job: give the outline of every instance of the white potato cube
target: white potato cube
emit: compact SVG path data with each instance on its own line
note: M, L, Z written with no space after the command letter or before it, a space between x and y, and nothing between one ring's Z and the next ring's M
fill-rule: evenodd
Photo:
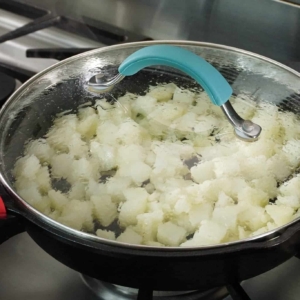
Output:
M146 212L147 206L147 199L149 195L148 194L143 188L129 188L124 191L124 195L126 200L121 207L119 217L119 221L121 226L124 227L131 225L135 225L137 222L137 216Z
M212 221L213 221L225 227L230 230L230 231L235 232L237 227L237 219L240 209L235 204L234 206L222 207L215 207L212 216Z
M94 213L96 217L99 221L101 225L105 226L105 227L110 225L115 219L117 216L117 206L116 204L112 202L111 197L108 195L101 195L97 196L91 196L91 201L94 205Z
M202 162L191 168L191 174L192 178L195 182L200 183L204 182L206 180L210 180L214 178L215 177L214 168L214 164L212 161L208 161L206 162Z
M56 191L52 189L48 192L48 196L50 201L51 207L57 211L61 212L66 204L68 204L69 200L67 196L68 195L63 194L59 191Z
M239 202L243 202L243 201L250 204L259 206L264 207L269 201L269 199L268 194L261 190L256 189L249 187L246 188L239 192L238 196L238 200Z
M281 226L293 220L294 209L288 206L282 205L267 205L266 207L266 211L274 221L277 226Z
M26 189L18 190L18 194L27 202L40 212L45 213L49 211L50 205L49 199L46 197L42 197L42 196L39 191L37 186L33 184L32 185L27 187Z
M30 179L34 179L37 173L41 167L39 160L36 156L32 155L28 156L27 154L26 156L19 158L16 163L14 169L14 176L17 177L22 177Z
M155 109L155 106L157 102L157 99L149 95L145 95L147 96L139 96L135 101L133 105L133 111L137 114L141 114L146 117L147 116Z
M142 236L140 235L132 229L130 228L126 228L126 230L118 236L116 240L119 242L130 244L137 244L137 245L142 243Z
M64 154L59 154L52 157L51 160L51 176L54 178L63 178L70 179L72 174L72 164L74 160L73 159L71 156L71 155L63 153Z
M112 169L116 167L116 151L115 147L109 145L105 145L101 144L96 141L92 140L90 144L90 151L92 155L98 159L101 171L107 171Z
M49 172L48 167L44 166L46 167L41 167L36 174L36 178L35 180L38 185L41 192L43 193L47 193L51 188L51 183L50 176Z
M107 190L107 192L110 196L111 195L113 201L117 203L119 203L125 200L124 193L123 195L124 190L128 188L129 187L131 183L131 179L130 178L116 177L112 177L114 178L110 178L105 185Z
M38 140L34 140L30 141L26 147L25 152L25 154L29 156L33 155L37 157L40 161L42 163L49 163L51 159L51 158L54 154L54 152L45 139L36 139Z
M172 99L175 89L177 88L175 84L171 83L169 84L168 84L160 86L154 86L150 87L149 93L146 95L150 95L150 96L155 98L159 101L167 101Z
M97 236L105 239L114 240L116 239L115 234L113 231L105 230L98 229L96 232L96 234Z
M193 239L195 244L199 246L218 244L219 243L226 238L227 232L227 228L215 222L208 220L204 221L202 221L202 223L199 229L194 235Z
M228 156L230 157L225 157L217 158L213 160L214 164L214 172L217 178L224 177L229 177L238 175L240 172L240 165L238 161L233 157Z
M268 196L270 199L274 198L278 194L277 187L277 183L275 179L273 177L269 176L265 176L260 178L252 180L251 184L253 187L253 188L261 190L268 194Z
M189 212L189 220L192 226L197 227L201 224L201 222L205 220L209 220L211 218L214 207L212 203L201 203L203 204L193 205Z
M69 190L68 197L71 199L81 199L85 200L86 185L84 183L80 182L75 182L77 183L72 184L70 191Z
M277 154L267 160L267 167L269 172L274 176L276 180L281 181L287 178L291 173L291 168L288 164L288 162L284 156L282 155Z
M117 136L118 128L115 124L115 123L110 120L105 120L104 122L99 124L97 128L96 135L96 139L102 144L115 146Z
M238 223L242 226L253 231L255 231L264 226L265 226L270 219L269 215L267 214L266 213L264 208L257 206L245 205L245 210L239 213L238 218Z
M93 137L96 133L99 122L99 118L96 114L92 114L92 115L87 116L80 120L77 127L77 131L81 134L81 136L87 139L89 139Z
M276 204L279 205L283 205L291 207L294 209L299 209L300 207L300 200L297 196L293 195L287 196L280 196L280 194L277 198Z
M164 216L162 210L158 210L153 212L148 213L144 213L137 216L137 225L136 227L138 231L143 238L143 242L148 241L153 241L156 239L158 226L162 223L163 219Z
M215 204L215 207L226 207L234 205L234 200L232 198L222 191L219 193L218 200Z
M117 157L117 161L116 159L118 165L121 165L125 163L129 163L127 164L137 161L144 161L145 157L146 157L145 150L142 146L133 144L133 145L120 146L118 149Z
M174 92L173 97L173 101L190 105L193 103L195 96L195 94L194 93L190 91L185 89L181 89L177 87Z
M298 196L296 197L300 198L300 176L299 176L292 178L292 179L280 186L279 191L282 196Z
M300 163L300 140L288 140L282 149L285 153L288 161L290 165L292 168L296 168Z
M59 222L74 229L80 230L84 229L89 231L93 230L94 224L93 225L92 210L93 206L92 203L87 201L71 200L65 205L63 209L60 217L58 217L58 222Z
M146 164L140 161L138 161L131 163L128 167L130 176L133 182L135 182L135 184L140 185L144 182L150 178L150 173L151 175L152 168L150 167Z
M186 230L183 228L171 222L167 222L167 223L160 224L158 227L157 238L158 242L159 242L167 246L174 246L172 247L178 246L184 241L186 234Z
M91 116L96 115L96 113L95 109L89 106L90 107L80 108L78 111L78 117L80 121L85 119Z

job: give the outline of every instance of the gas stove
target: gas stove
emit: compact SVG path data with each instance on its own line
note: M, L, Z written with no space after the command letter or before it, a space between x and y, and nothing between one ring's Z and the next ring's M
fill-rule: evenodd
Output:
M149 39L149 37L127 31L90 19L83 22L42 9L19 2L2 0L0 6L0 107L17 88L37 72L38 72L60 60L87 50L128 41L140 41ZM14 237L0 246L0 262L3 272L0 273L0 299L19 300L23 299L64 300L75 300L79 299L92 300L100 299L104 300L121 299L127 300L136 299L152 299L152 293L102 282L78 273L55 260L35 244L26 232ZM205 291L159 292L153 291L153 299L158 300L222 300L261 300L265 299L280 300L294 300L299 299L300 291L300 261L296 258L292 258L287 262L268 272L244 282ZM281 61L300 72L300 62L283 57Z

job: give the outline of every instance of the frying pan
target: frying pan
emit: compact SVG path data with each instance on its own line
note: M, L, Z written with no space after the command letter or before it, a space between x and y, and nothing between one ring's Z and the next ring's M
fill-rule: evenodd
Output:
M67 110L76 111L77 106L109 95L92 94L87 87L90 79L99 73L106 74L111 78L117 75L119 65L131 54L147 46L160 45L170 45L184 48L202 57L220 71L231 85L234 95L243 94L258 102L263 99L298 114L300 75L291 69L267 58L242 50L215 44L178 41L160 41L125 44L103 48L78 55L63 61L45 70L33 77L15 92L1 109L0 116L0 180L6 190L2 192L3 203L0 207L1 213L1 231L0 236L2 243L13 235L26 230L36 243L56 259L79 272L98 279L120 285L137 288L145 286L155 290L179 290L204 289L244 280L272 269L298 253L300 249L300 223L298 219L278 228L263 234L243 240L213 246L189 248L171 247L154 247L139 245L131 245L103 239L94 235L72 229L53 220L39 212L17 194L14 188L12 172L16 159L22 155L23 147L27 140L44 136L56 115ZM150 84L157 83L173 82L179 86L190 88L198 85L188 76L167 66L146 68L118 83L108 94L115 98L127 92L143 94Z

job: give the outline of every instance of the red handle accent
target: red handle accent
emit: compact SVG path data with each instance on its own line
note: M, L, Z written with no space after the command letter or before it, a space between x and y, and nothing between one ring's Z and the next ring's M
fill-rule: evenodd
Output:
M6 207L5 207L3 199L0 197L0 219L3 219L7 217L7 214Z

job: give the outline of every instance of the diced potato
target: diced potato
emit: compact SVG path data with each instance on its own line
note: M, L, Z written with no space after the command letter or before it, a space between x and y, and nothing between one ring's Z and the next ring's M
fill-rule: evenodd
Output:
M240 167L239 162L232 157L228 156L230 157L225 157L217 158L213 160L214 164L214 171L217 178L223 177L226 176L236 176L240 171Z
M148 119L153 120L154 120L160 124L162 124L168 126L176 119L180 117L185 113L187 109L185 105L178 103L172 103L169 102L165 103L157 104L155 109L148 115Z
M111 195L113 201L117 203L119 203L125 200L124 193L123 195L124 190L128 188L129 187L131 183L131 179L127 178L117 177L112 177L114 178L110 178L105 185L107 190L107 192L110 196Z
M250 231L245 230L242 226L238 226L239 239L243 239L248 238L251 233Z
M263 176L265 177L260 177L262 178L252 180L251 184L253 188L261 190L268 194L268 196L270 199L274 198L278 194L277 187L277 183L275 179L273 177L269 176Z
M222 191L219 193L218 200L215 204L215 207L226 207L234 205L234 200L225 193Z
M57 128L69 128L73 130L74 131L76 130L78 122L78 119L76 115L74 114L66 114L68 115L64 115L54 120L54 126Z
M117 237L117 241L120 242L130 244L141 244L142 242L142 236L140 235L130 228L126 228L126 229L121 235Z
M269 230L267 226L263 227L253 232L252 232L250 236L255 236L260 235L267 232Z
M116 239L115 234L113 231L105 230L98 229L96 232L96 234L97 236L105 239L114 240Z
M192 178L195 182L200 183L204 182L206 180L210 180L214 178L215 177L214 170L214 163L211 161L206 161L208 162L203 162L191 168L191 174Z
M257 206L252 206L247 205L243 211L239 213L238 218L238 223L242 226L252 231L255 231L264 226L265 226L270 219L268 214L266 214L265 209L261 207Z
M204 221L202 221L201 225L198 231L194 233L193 239L195 244L199 246L218 244L219 243L226 237L227 233L227 228L215 222L208 220Z
M260 139L254 143L245 143L241 144L240 149L241 153L244 153L245 156L253 158L259 156L266 156L264 157L269 158L272 156L276 153L278 147L276 143L270 139L262 139L263 138Z
M177 87L173 84L172 83L168 84L160 86L156 86L150 87L150 90L148 94L146 95L150 95L150 96L155 98L159 101L167 101L172 99L173 95L174 92Z
M144 213L137 216L137 226L138 231L143 238L143 242L149 241L153 241L156 239L157 231L159 224L161 224L163 220L163 212L159 210L156 211L148 213Z
M278 196L277 199L276 204L279 205L285 205L293 208L294 209L299 209L300 207L300 200L297 196L291 195L289 196Z
M213 116L201 116L199 117L198 117L196 122L194 126L194 130L196 134L201 134L209 136L213 131L215 129L219 127L220 123L220 121L216 118Z
M61 193L60 191L51 190L48 192L48 196L50 201L51 207L57 211L61 212L66 204L68 204L69 200L67 196L67 195Z
M67 152L69 151L70 141L72 137L78 135L78 134L75 130L75 128L69 127L67 125L63 127L52 127L46 136L47 143L56 151L61 152Z
M90 144L90 151L92 155L98 159L101 171L107 171L112 169L116 167L117 166L116 159L116 148L110 145L105 145L101 144L96 141L93 140Z
M73 182L81 181L86 182L90 180L88 179L92 179L96 180L100 177L99 170L98 166L94 164L86 158L81 158L78 160L74 160L72 164L72 172L70 180Z
M259 155L261 156L251 157L244 157L244 161L243 159L240 164L241 168L241 175L247 180L252 180L264 177L266 176L271 177L271 173L269 176L269 171L267 168L263 168L261 167L267 164L267 158L263 155Z
M194 93L190 91L185 89L181 89L177 87L176 88L174 91L173 97L173 101L190 105L193 104L194 98L195 98L195 94Z
M83 118L83 119L79 121L77 128L77 130L84 138L89 139L93 137L96 133L99 121L99 117L95 114L93 114Z
M133 145L135 144L131 145L121 146L118 148L117 159L117 164L131 163L135 161L144 161L146 155L145 151L143 147L139 145Z
M235 206L221 207L215 207L212 216L212 221L213 221L222 225L232 232L235 232L237 228L237 220L240 209L238 206L234 205Z
M92 231L94 226L93 221L92 214L92 210L93 206L92 203L87 201L71 200L64 207L62 211L61 215L57 220L61 223L72 228L79 230L86 229L84 230Z
M135 144L139 144L142 142L143 136L147 136L143 128L137 123L130 119L125 119L120 125L117 134L116 138L121 144L130 145Z
M37 157L40 161L42 163L49 163L51 159L51 158L54 154L54 152L45 139L36 139L38 140L34 140L30 141L26 147L25 152L25 154L29 156L33 155Z
M300 176L299 176L292 178L292 179L280 186L279 191L282 196L298 196L296 197L300 198Z
M91 116L97 115L96 114L96 113L95 109L89 106L90 107L80 108L78 111L78 117L80 121L81 121ZM98 101L100 101L99 99Z
M117 206L116 204L112 202L111 197L108 195L100 195L98 196L91 196L91 201L94 205L94 213L97 219L104 227L108 226L116 219L117 215Z
M50 175L48 169L48 167L44 166L46 167L42 167L37 171L36 176L36 183L38 184L39 188L42 193L47 193L51 188L51 184Z
M76 183L72 184L71 188L68 194L70 199L81 199L85 200L86 185L84 183L80 182L74 182Z
M283 155L275 154L272 158L268 159L267 164L268 172L269 170L270 174L274 175L276 180L281 181L286 179L291 173L291 169L289 165L288 166L288 162Z
M130 176L133 182L134 182L138 185L140 185L144 182L150 178L150 176L152 169L146 164L140 161L138 161L131 163L128 167Z
M114 122L110 120L106 120L102 123L100 123L97 129L96 134L96 138L101 144L110 145L115 145L117 136L118 128L114 123Z
M146 213L145 212L147 208L147 199L149 195L148 194L143 188L129 188L124 191L124 195L126 200L121 207L119 218L120 226L125 227L129 225L135 225L137 222L137 216L141 214Z
M300 140L290 140L286 142L282 149L286 154L287 159L289 163L292 168L296 168L300 163Z
M192 226L197 227L201 224L201 222L205 220L209 220L211 218L212 214L214 208L212 203L201 203L203 204L193 205L189 212L189 221L191 222Z
M146 117L155 109L155 106L157 102L157 99L149 95L145 95L147 96L139 96L135 101L133 105L133 111L137 114L141 114Z
M179 246L184 240L186 235L186 231L184 228L180 227L175 224L171 222L167 222L167 223L160 224L158 227L157 238L158 242L168 246Z
M22 177L30 179L34 179L37 173L41 167L40 163L37 157L33 155L29 155L31 156L25 156L18 159L15 165L14 172L14 176L17 177Z
M27 202L40 212L45 213L49 211L50 205L49 199L46 197L42 197L42 196L39 191L37 186L33 184L32 185L24 189L18 191L19 195Z
M269 202L269 198L267 193L263 192L262 190L258 190L250 187L248 187L244 189L238 194L238 200L239 202L243 202L243 201L253 205L255 205L263 207Z
M282 205L267 205L266 207L266 211L271 217L274 221L277 226L281 226L291 221L294 213L294 209L288 206Z
M59 154L52 157L51 162L51 176L54 178L66 178L71 179L72 169L73 158L68 154L66 154L62 153L64 154Z
M235 153L237 150L237 146L233 144L215 144L212 148L211 145L210 145L206 147L200 147L198 150L204 160L206 161L225 156L228 156Z

